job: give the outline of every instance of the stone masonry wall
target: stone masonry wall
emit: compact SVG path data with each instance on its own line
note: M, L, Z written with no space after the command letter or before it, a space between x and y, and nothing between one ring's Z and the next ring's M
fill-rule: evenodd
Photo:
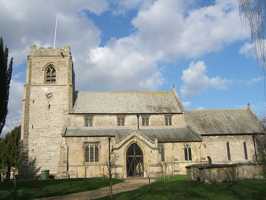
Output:
M32 47L30 56L28 58L28 71L26 85L28 87L29 95L24 100L24 110L28 106L27 113L23 113L23 129L21 139L28 142L26 147L29 161L34 161L36 169L42 170L49 169L52 174L56 174L58 166L60 154L60 146L62 142L62 137L63 129L66 125L66 117L69 111L70 104L72 104L72 62L69 48L55 49L48 49ZM56 70L56 83L49 84L45 83L45 67L50 64L52 64Z
M114 137L111 141L111 146L112 150L111 159L114 167L112 168L114 176L122 178L127 178L126 159L126 154L127 150L132 143L137 143L143 152L144 166L144 177L149 176L153 177L160 176L163 174L169 175L180 174L186 174L186 166L201 162L201 142L183 143L184 142L171 143L163 143L165 151L165 161L161 162L161 157L158 151L158 143L153 143L140 136L132 134L132 136L118 144L115 142ZM68 161L66 155L61 158L66 159L61 164L61 171L66 172L66 162L68 162L69 172L70 177L79 177L104 176L108 175L107 167L108 159L108 137L68 137L65 138L69 151ZM85 153L84 144L87 142L95 142L99 143L99 162L93 163L85 162ZM190 144L192 151L192 161L186 161L184 157L184 144Z
M237 164L230 164L208 165L193 165L188 167L187 170L188 176L191 180L196 181L197 181L208 183L227 182L238 181L236 180L247 179L259 179L263 178L263 166L258 164L252 163L241 163Z
M210 156L212 160L213 163L224 163L239 162L254 161L255 159L255 153L253 140L251 135L241 135L237 136L204 136L203 139L203 145L206 149L206 156ZM229 142L230 146L231 161L228 160L227 155L226 142ZM245 159L244 155L244 151L243 142L246 142L248 158L248 160Z
M91 116L93 116L93 127L102 127L100 128L106 127L110 128L110 127L114 128L117 127L117 116L116 114L112 114L106 115L108 114L102 115L96 114ZM152 114L150 115L149 124L148 128L157 127L165 127L165 115L163 114ZM84 127L85 125L85 121L84 119L85 115L79 114L70 114L69 117L69 122L70 126L75 127ZM129 115L125 115L125 127L136 129L138 124L137 118L137 115L131 114L127 114ZM186 126L184 119L184 115L182 114L173 114L172 117L172 126L168 126L171 127L177 127L177 128ZM140 128L143 127L141 117L139 117L139 124Z

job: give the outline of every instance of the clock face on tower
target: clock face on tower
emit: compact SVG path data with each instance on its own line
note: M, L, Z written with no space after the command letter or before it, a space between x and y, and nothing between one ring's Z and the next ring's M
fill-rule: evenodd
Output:
M48 99L49 99L53 97L53 93L51 92L50 92L46 93L47 100Z

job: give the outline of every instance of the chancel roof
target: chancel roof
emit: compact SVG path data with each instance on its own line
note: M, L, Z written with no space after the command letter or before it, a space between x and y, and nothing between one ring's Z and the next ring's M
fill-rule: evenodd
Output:
M183 112L182 106L176 95L174 91L144 92L140 91L130 91L126 92L78 92L73 109L73 113L93 113L98 114L105 113L107 114L120 113L179 113Z
M185 119L188 125L196 132L202 135L218 135L225 134L223 135L230 134L251 134L262 133L264 132L262 124L260 122L257 118L252 112L249 108L245 109L236 109L214 110L197 110L185 113Z

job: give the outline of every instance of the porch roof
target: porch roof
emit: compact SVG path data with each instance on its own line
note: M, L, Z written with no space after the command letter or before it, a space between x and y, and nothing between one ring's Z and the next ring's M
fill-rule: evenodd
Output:
M151 128L139 129L117 128L106 128L84 127L67 127L65 131L63 136L66 137L115 137L118 142L122 141L124 139L129 135L135 133L136 135L136 133L148 138L153 141L158 140L158 142L182 142L182 141L186 142L190 141L192 142L201 141L201 136L196 133L191 129L189 127L177 128Z

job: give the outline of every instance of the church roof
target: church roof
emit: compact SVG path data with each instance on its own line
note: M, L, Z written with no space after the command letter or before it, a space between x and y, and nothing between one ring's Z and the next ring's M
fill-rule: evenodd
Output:
M223 135L234 134L251 134L262 133L264 132L262 124L260 122L250 109L229 109L227 110L198 110L185 113L185 119L187 123L193 130L202 135L218 135L225 134Z
M174 91L145 92L139 91L129 91L127 92L78 92L76 100L73 109L73 113L91 113L100 114L105 113L107 114L124 113L181 113L183 110L182 106L176 95Z
M157 138L159 142L171 142L180 141L184 142L195 141L201 141L201 139L200 135L196 133L188 127L183 127L185 128L165 128L157 129L159 128L149 129L142 129L140 132L151 139L153 139Z
M151 128L139 129L115 128L105 128L83 127L78 127L80 128L72 127L68 127L65 131L64 136L67 137L106 137L110 136L111 137L115 137L118 142L122 141L125 138L129 135L136 132L136 133L144 136L153 141L155 141L155 139L158 139L158 142L168 142L181 141L186 142L201 141L201 136L196 133L188 127L178 128Z

